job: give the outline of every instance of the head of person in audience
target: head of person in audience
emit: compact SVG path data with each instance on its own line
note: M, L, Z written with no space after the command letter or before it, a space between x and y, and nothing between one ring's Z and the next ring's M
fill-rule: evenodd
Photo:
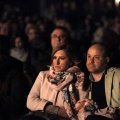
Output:
M115 19L114 17L113 24L112 28L114 32L118 35L120 35L120 18L118 17L116 17Z
M37 27L35 26L31 26L33 27L29 28L27 36L28 36L28 42L31 42L37 40L39 37L39 31Z
M76 65L77 61L78 61L78 57L76 52L75 51L75 50L72 45L63 45L56 47L53 52L51 58L52 56L52 65L53 69L57 72L61 72L65 71L69 68L75 65Z
M90 47L87 52L87 57L86 64L88 71L92 73L93 74L102 74L103 72L106 68L108 64L110 59L108 54L107 49L104 45L105 44L102 44L98 43L100 44L95 44Z
M22 35L18 35L14 37L12 43L11 47L17 49L21 49L25 47L24 44L25 46L24 37Z
M3 21L1 22L0 35L9 36L10 30L10 25L7 21Z
M53 51L55 48L68 43L71 41L69 32L65 27L61 26L57 26L56 29L55 27L51 34L51 45Z
M28 35L28 32L30 28L34 27L34 24L30 22L28 22L27 24L26 22L25 31L25 35Z

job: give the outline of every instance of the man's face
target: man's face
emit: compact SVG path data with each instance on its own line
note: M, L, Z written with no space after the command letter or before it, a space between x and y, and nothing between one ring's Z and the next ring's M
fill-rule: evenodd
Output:
M66 35L63 30L60 29L56 29L52 32L51 37L51 45L53 49L57 47L65 44L66 42Z
M106 57L104 57L104 52L103 51L98 48L100 47L93 45L95 46L90 47L87 53L87 58L86 65L89 72L93 73L97 74L95 73L100 73L104 71L105 67L106 67L107 61L108 58Z

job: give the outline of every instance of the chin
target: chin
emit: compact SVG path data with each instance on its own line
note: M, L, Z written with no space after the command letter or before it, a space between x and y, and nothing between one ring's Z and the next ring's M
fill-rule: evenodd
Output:
M61 70L59 69L53 69L57 72L61 72Z
M59 70L54 70L57 72L62 72Z
M97 70L90 69L88 69L89 72L93 73Z

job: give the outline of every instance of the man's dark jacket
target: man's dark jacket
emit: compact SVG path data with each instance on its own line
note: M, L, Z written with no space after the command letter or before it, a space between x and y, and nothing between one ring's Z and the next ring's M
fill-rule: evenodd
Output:
M17 120L17 118L19 119L23 113L24 114L26 111L26 97L28 93L28 90L26 80L22 72L19 68L15 67L14 63L11 62L11 60L7 60L0 63L0 120L7 120L7 117L10 120Z

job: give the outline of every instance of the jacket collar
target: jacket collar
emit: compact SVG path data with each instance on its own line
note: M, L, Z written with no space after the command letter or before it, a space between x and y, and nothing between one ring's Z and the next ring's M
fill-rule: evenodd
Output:
M105 76L105 90L107 103L109 106L111 103L110 104L111 100L110 102L111 99L111 91L113 82L114 68L111 68L107 70L107 74Z

